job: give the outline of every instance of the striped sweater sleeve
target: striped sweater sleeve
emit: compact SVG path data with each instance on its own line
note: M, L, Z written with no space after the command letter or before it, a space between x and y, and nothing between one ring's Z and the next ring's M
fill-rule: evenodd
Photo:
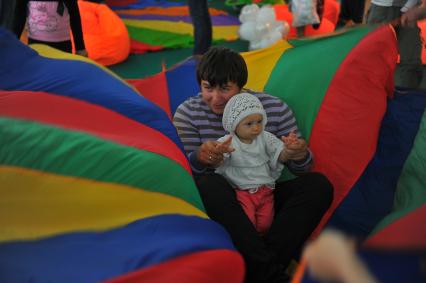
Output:
M197 151L201 144L202 144L198 129L196 127L193 123L195 119L191 113L191 106L187 103L182 103L177 109L173 118L173 123L177 130L179 136L186 152L190 163L191 168L195 174L199 174L204 172L208 168L199 162L197 158Z

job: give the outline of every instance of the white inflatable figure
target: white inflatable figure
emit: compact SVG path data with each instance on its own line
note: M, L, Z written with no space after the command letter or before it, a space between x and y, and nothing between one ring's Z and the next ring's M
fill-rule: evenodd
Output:
M300 27L313 24L319 24L320 20L319 16L316 10L317 0L293 0L291 3L291 10L293 17L292 27Z
M287 22L281 21L277 21L275 18L275 10L269 5L262 6L261 8L255 4L250 4L243 7L240 14L239 19L242 24L239 29L239 34L242 39L249 41L249 49L253 50L267 47L272 45L282 38L286 36L289 30L289 26Z

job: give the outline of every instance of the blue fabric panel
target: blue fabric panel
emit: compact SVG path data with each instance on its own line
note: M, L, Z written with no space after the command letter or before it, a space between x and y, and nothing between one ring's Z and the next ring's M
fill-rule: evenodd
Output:
M104 107L152 128L162 133L173 141L183 152L183 147L175 129L165 112L154 104L140 95L130 87L118 79L93 64L80 61L51 59L40 56L15 38L12 34L0 28L0 90L18 90L41 91L74 98Z
M103 232L86 232L72 233L34 241L13 242L0 245L0 282L16 283L27 282L35 283L42 282L80 283L91 282L98 282L172 259L179 256L207 250L222 249L235 250L228 235L222 227L213 221L193 216L169 215L162 215L140 220L123 227Z
M169 93L169 97L171 110L173 116L178 106L188 98L188 97L195 96L200 92L200 87L196 79L196 68L197 62L195 59L191 58L174 67L166 72L167 84Z
M377 149L375 155L362 175L342 203L335 211L327 226L332 227L358 237L362 239L366 238L379 221L389 213L393 206L394 195L399 177L402 171L403 166L411 150L424 111L426 107L426 91L412 91L403 95L395 93L395 98L388 101L388 108L381 125Z

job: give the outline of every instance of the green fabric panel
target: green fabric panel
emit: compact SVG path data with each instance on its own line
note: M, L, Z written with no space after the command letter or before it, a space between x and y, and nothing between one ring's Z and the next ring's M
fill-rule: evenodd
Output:
M174 33L170 32L155 30L127 25L126 26L130 37L135 40L143 43L155 46L161 46L165 48L187 48L192 47L194 43L194 39L192 35ZM226 41L221 39L222 40L213 40L213 42L217 44Z
M146 44L157 46L162 46L168 48L180 48L189 47L193 45L193 38L191 35L179 34L168 32L155 30L127 25L126 25L130 38L134 39L134 40L142 42Z
M290 41L294 48L289 49L281 56L272 72L268 81L265 87L265 91L280 98L288 104L294 112L298 125L303 136L308 140L311 134L312 126L317 115L322 101L333 78L340 65L347 55L357 44L362 38L373 29L370 27L365 26L357 28L353 28L342 34L337 36L331 36L313 39L305 39Z
M184 200L203 211L205 211L191 175L182 167L172 160L157 154L118 144L82 132L70 131L59 128L28 121L0 117L0 164L28 168L62 175L78 177L113 183L123 184L142 189L174 196Z
M377 225L372 234L376 233L397 220L426 204L426 171L426 110L423 115L419 130L415 139L413 147L405 163L399 180L398 181L395 197L393 211L387 216Z

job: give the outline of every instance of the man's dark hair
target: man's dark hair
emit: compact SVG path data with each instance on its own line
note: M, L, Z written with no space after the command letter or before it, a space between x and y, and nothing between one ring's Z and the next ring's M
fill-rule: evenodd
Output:
M246 64L242 56L238 53L228 48L220 46L214 46L205 53L201 59L197 67L197 80L199 84L204 80L209 82L210 86L215 87L216 85L221 86L226 84L229 82L233 82L237 84L240 89L247 83L248 73Z

